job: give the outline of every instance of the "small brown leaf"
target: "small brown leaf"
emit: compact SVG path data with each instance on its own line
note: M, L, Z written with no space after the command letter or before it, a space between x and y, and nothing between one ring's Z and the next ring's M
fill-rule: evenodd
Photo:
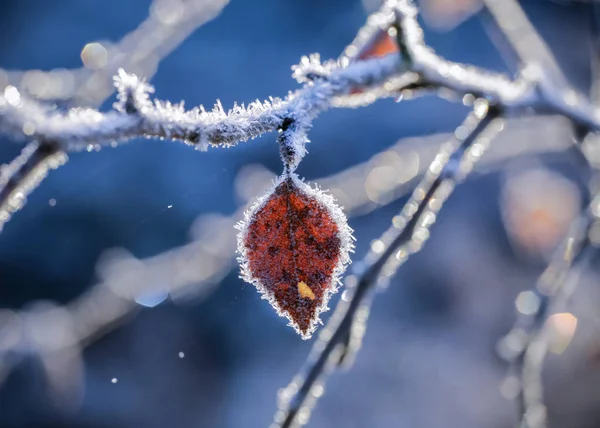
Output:
M332 197L308 186L293 173L281 176L272 191L263 197L246 213L244 222L239 223L238 248L243 279L255 285L260 293L274 306L280 316L288 317L290 323L304 339L309 339L320 321L319 314L327 309L327 303L331 294L336 292L338 279L350 261L348 252L353 248L351 231L347 224L345 216Z
M399 47L395 39L386 32L388 31L380 30L374 36L371 40L359 49L355 59L360 60L364 60L366 59L382 57L388 54L399 52Z
M350 61L360 61L373 58L378 58L393 53L399 52L399 47L397 42L394 37L390 36L386 30L379 29L369 37L366 40L363 44L357 47L356 54L350 58ZM351 89L349 94L360 94L364 92L362 89Z

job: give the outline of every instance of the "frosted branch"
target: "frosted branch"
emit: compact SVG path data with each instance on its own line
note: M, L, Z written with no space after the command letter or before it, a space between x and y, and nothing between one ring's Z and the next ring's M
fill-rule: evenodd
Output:
M444 202L457 184L463 180L483 153L493 133L498 131L492 124L500 124L497 110L490 110L486 101L478 100L473 113L455 133L456 138L444 146L429 168L425 177L399 215L393 218L392 227L372 243L371 250L359 265L363 270L346 278L345 282L347 289L330 320L320 334L305 367L280 394L279 409L275 416L274 426L286 428L305 424L312 408L321 394L327 375L352 355L360 346L365 329L373 291L379 286L385 286L401 264L412 254L418 252L429 237L429 230Z
M120 67L148 78L154 75L161 61L198 28L216 17L229 2L225 0L153 0L150 5L149 16L130 32L126 34L116 43L103 42L97 46L106 56L102 64L95 64L99 69L82 68L68 70L61 68L47 71L37 70L16 71L0 69L0 91L4 90L5 86L15 86L23 93L38 100L50 102L60 101L65 102L70 106L98 106L113 93L113 77ZM43 49L51 49L49 45Z
M440 209L457 184L463 180L483 153L493 135L502 125L504 116L511 114L556 114L566 117L586 131L600 131L600 117L587 98L541 72L537 62L524 58L535 50L521 48L513 32L509 38L523 59L517 79L468 65L455 63L442 58L426 45L416 17L417 9L410 0L389 0L369 21L339 60L322 62L318 56L305 57L294 69L294 76L304 86L284 97L238 106L226 111L219 102L210 112L201 107L185 110L184 105L150 99L154 88L134 75L120 71L114 82L119 94L114 110L103 113L95 109L72 109L64 111L34 101L8 85L0 97L0 132L18 139L39 141L27 146L20 157L0 171L0 226L22 205L25 198L50 168L58 166L68 151L94 150L138 137L168 139L182 142L203 150L209 147L230 147L269 132L281 131L293 145L281 148L284 159L291 152L289 167L294 168L304 152L304 140L313 120L330 107L354 107L368 104L384 97L402 97L434 91L440 96L442 88L467 99L475 99L473 114L455 131L455 138L442 149L427 171L424 179L400 214L394 218L392 227L372 243L370 252L354 273L346 278L347 289L331 320L322 332L304 369L281 394L275 425L285 427L305 423L315 402L322 393L326 376L343 363L348 363L359 348L365 331L371 301L377 286L385 286L408 257L423 248ZM99 319L90 318L85 305L72 304L67 311L83 322L73 326L73 342L85 342L107 325L117 321L137 307L134 302L142 289L130 281L142 284L155 273L153 263L128 258L125 264L112 264L107 271L115 273L93 291L101 294L89 296L114 310ZM396 41L400 51L376 58L357 58L364 37L382 30ZM527 346L523 354L523 378L527 369L534 378L540 373L539 352L529 359ZM563 269L563 274L552 286L559 291L574 258ZM540 404L529 398L525 389L522 400L530 407ZM169 279L186 274L171 269ZM523 23L528 24L525 16L518 15ZM570 253L575 258L584 251ZM518 10L518 4L506 1ZM553 275L557 265L549 267ZM526 30L536 34L532 26ZM500 26L508 33L511 28ZM160 261L152 260L163 269Z
M499 75L483 73L475 68L445 62L424 45L421 28L416 20L416 10L411 3L400 0L391 4L399 25L387 33L396 35L404 68L418 76L412 88L447 88L459 94L467 93L486 97L494 107L482 115L476 104L474 115L481 117L477 125L467 123L458 129L456 135L462 143L447 152L442 151L436 161L431 165L427 176L406 205L402 213L393 220L394 226L379 239L373 241L371 251L362 264L365 270L347 278L346 284L351 291L347 291L321 336L303 370L280 395L279 410L275 416L275 426L288 427L304 424L322 391L326 377L336 366L349 361L360 345L364 334L375 284L387 285L388 280L409 255L419 250L429 235L429 226L435 221L437 212L461 177L456 166L468 159L471 165L477 157L469 159L469 152L480 153L483 147L471 146L480 133L498 116L520 110L525 106L534 107L538 112L562 114L587 131L598 131L598 113L587 99L569 88L559 87L528 64L521 72L522 78L516 83ZM314 58L306 63L306 72L299 75L311 78L319 73L327 73L331 65L325 64L319 67ZM375 22L385 21L385 6L376 16Z
M467 94L486 97L491 103L503 106L507 110L519 110L536 105L539 101L535 91L535 82L524 78L513 80L503 74L495 73L476 67L449 61L439 56L425 43L422 30L417 20L417 10L411 1L406 0L390 1L381 11L369 17L368 23L345 52L354 52L354 55L344 55L338 62L342 64L355 64L355 57L359 47L377 31L386 31L395 37L400 48L399 54L401 61L398 71L392 78L372 87L359 105L366 105L386 96L396 97L421 90L425 93L433 89L447 89L460 96ZM294 68L294 77L300 82L315 81L326 78L336 69L337 62L331 61L321 62L318 54L303 58L300 64ZM337 100L338 106L356 106L345 102L352 103L351 99L342 95Z
M337 61L321 62L318 56L305 57L294 69L294 75L305 86L282 99L272 98L263 102L257 101L245 106L236 105L226 113L219 101L210 112L201 106L186 111L182 103L176 104L166 101L151 100L152 86L133 75L120 71L114 81L120 96L113 111L102 113L94 109L77 108L61 111L38 103L21 95L15 87L7 86L0 98L0 131L16 138L51 141L63 151L99 150L103 145L112 145L138 137L177 140L205 151L209 146L230 147L269 132L280 130L286 120L293 120L300 135L306 133L317 115L331 107L352 107L367 104L385 96L398 96L444 88L456 94L483 97L505 114L535 110L541 113L561 114L590 129L600 130L598 116L585 99L573 91L557 94L548 83L542 85L535 74L525 70L520 78L514 81L503 75L448 61L438 56L424 43L422 30L416 19L417 10L410 0L396 0L385 3L381 10L369 18L368 24L360 32L355 43L359 43L367 32L385 30L396 39L401 52L378 58L371 58L354 61L347 53ZM304 138L299 138L296 153L304 153ZM349 96L358 90L363 94L359 97Z
M12 214L22 208L28 196L46 176L49 170L57 168L66 162L67 158L65 154L61 152L56 145L51 142L35 142L28 145L23 149L21 154L10 163L6 165L0 165L0 232L4 225L10 218Z
M134 316L140 309L146 295L168 295L175 301L198 300L212 291L235 266L235 225L244 212L243 207L229 216L207 213L198 217L190 233L194 238L192 242L146 259L138 259L123 250L109 250L101 257L96 269L101 280L79 297L63 306L51 306L33 316L29 311L0 311L0 327L4 333L0 339L0 382L10 372L11 362L18 362L19 358L31 354L46 355L49 347L56 350L63 346L81 350ZM405 196L415 181L421 178L442 143L451 137L447 134L437 134L433 136L406 138L395 143L386 153L393 156L377 156L334 175L320 178L316 180L330 190L344 205L347 216L362 215ZM544 152L564 151L567 134L564 121L548 118L534 118L524 121L508 120L508 129L500 134L496 142L477 165L486 172L495 171L509 159ZM403 180L391 186L378 189L377 193L363 185L371 172L390 159L399 159L403 164ZM53 325L52 337L69 338L58 343L54 339L42 342L33 340L45 327L45 315L60 313L66 322ZM249 194L254 194L269 186L274 175L261 168L256 171ZM39 144L33 142L19 159L21 165L39 149ZM525 139L533 142L523 147L518 142ZM43 307L45 302L37 301L31 306ZM219 239L215 240L213 231L218 231ZM237 179L245 181L242 171ZM531 139L534 128L537 139ZM257 182L257 176L263 176L262 181Z
M212 111L206 111L202 106L185 111L182 103L174 105L169 102L149 100L154 88L133 75L120 71L115 80L119 95L119 101L115 106L116 110L104 114L92 109L72 109L66 112L61 112L42 105L24 97L13 87L7 87L0 99L0 130L17 138L30 138L55 141L63 151L84 150L138 137L159 138L181 141L205 150L209 145L229 147L278 129L282 125L284 118L293 118L301 126L308 127L315 116L329 107L329 100L334 96L345 92L356 86L367 86L384 80L394 73L398 60L393 55L385 58L369 60L348 68L339 68L325 80L307 86L282 100L274 98L264 102L256 101L247 106L237 106L226 112L218 101Z

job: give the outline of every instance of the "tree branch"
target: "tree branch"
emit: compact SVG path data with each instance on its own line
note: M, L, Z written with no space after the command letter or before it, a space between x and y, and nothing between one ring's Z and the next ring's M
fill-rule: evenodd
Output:
M0 383L22 357L33 354L40 356L42 360L54 350L66 347L81 351L90 344L132 318L139 312L143 301L139 299L148 293L169 295L174 301L186 301L192 298L197 302L217 287L219 283L235 266L235 225L246 208L242 207L228 217L207 212L196 219L190 233L194 238L192 242L146 259L138 259L124 250L115 249L107 250L95 267L101 281L91 286L85 293L63 306L45 306L35 302L31 307L45 307L34 314L27 309L0 312ZM347 216L363 215L405 195L412 186L413 181L421 178L442 142L450 138L446 133L431 136L402 139L389 149L402 161L408 182L398 183L378 195L379 202L372 201L373 194L357 187L356 183L364 183L367 176L376 168L382 166L380 155L332 176L316 179L325 188L329 188L339 201L343 200ZM563 151L566 147L565 125L558 119L538 118L524 121L509 120L510 128L499 136L496 142L476 166L495 171L509 159L522 155ZM36 341L32 337L46 337L47 317L60 313L64 321L53 326L53 337L63 338L59 344L56 340ZM263 181L252 186L251 194L269 186L271 178L263 172ZM524 139L531 140L531 145L523 146L517 142ZM219 241L214 240L214 230L219 230ZM35 150L36 143L31 143L31 147L23 150ZM537 138L532 138L532 128ZM241 175L236 180L243 180ZM163 285L168 282L168 289Z
M590 234L598 221L600 194L592 191L595 196L590 204L572 224L567 235L555 253L552 260L538 279L534 288L527 293L534 311L520 312L513 328L499 343L501 353L509 363L509 374L519 380L518 392L515 398L520 426L524 428L544 428L546 424L546 408L543 401L542 373L544 360L548 349L549 334L547 322L549 316L564 306L576 286L577 276L574 267L589 262L593 249L592 242L595 238ZM485 0L486 8L522 64L535 69L540 76L538 90L547 101L548 106L572 120L579 134L589 138L587 142L597 147L599 140L592 132L598 132L597 126L598 110L588 99L571 88L551 51L527 18L524 12L515 0ZM586 167L598 173L593 161L583 154ZM583 142L576 139L580 151Z
M492 20L496 24L507 43L518 59L521 67L534 67L536 73L544 73L555 85L559 85L561 90L570 86L551 51L545 42L528 19L525 13L516 0L484 0L485 8Z
M58 146L52 142L33 142L26 146L22 151L21 155L16 158L9 164L0 166L0 232L4 225L10 218L12 214L22 208L28 196L47 175L49 170L57 168L66 162L67 156L59 150Z
M120 71L114 82L120 95L114 111L102 113L94 109L73 109L63 112L40 104L21 95L15 87L7 86L0 98L0 131L16 138L51 141L64 151L96 150L107 144L112 145L138 137L167 139L181 141L200 149L205 149L210 146L229 147L280 128L286 118L294 120L298 129L305 132L317 115L330 107L363 105L382 97L445 88L458 95L471 95L484 97L504 114L527 113L533 108L541 113L561 114L592 130L600 130L600 119L584 98L573 92L566 95L554 93L549 86L524 73L522 77L514 81L503 75L442 59L425 45L422 31L416 19L417 10L410 0L391 0L370 18L366 28L379 30L383 28L397 38L401 51L384 57L351 62L345 57L322 64L317 56L305 57L294 69L294 77L305 83L304 87L283 99L273 98L263 102L257 101L246 107L237 105L226 113L219 102L210 113L201 106L185 112L182 104L149 100L154 88L137 77ZM365 95L358 104L346 103L343 98L356 89L365 90Z
M590 239L591 227L600 220L597 215L600 196L598 193L592 202L572 224L567 235L555 253L551 262L540 276L534 288L527 292L530 303L526 312L520 312L513 328L499 343L501 355L510 363L509 374L521 380L516 400L521 428L542 428L546 426L546 411L543 402L541 376L549 338L546 322L549 316L565 305L576 284L573 269L575 265L586 263L591 257L593 250Z
M134 29L125 35L115 44L102 41L101 46L105 49L106 59L99 69L92 69L85 67L74 69L57 68L49 71L33 70L0 70L0 92L6 86L11 85L33 98L47 102L56 102L70 106L98 106L111 95L114 89L112 82L115 74L121 68L149 78L154 75L161 61L197 29L217 16L229 2L228 0L153 0L149 7L149 16ZM51 46L44 46L45 50Z
M436 219L436 215L456 184L463 180L471 170L474 163L483 153L491 137L487 132L499 115L499 111L493 108L489 110L486 101L478 100L473 112L455 133L456 139L446 144L431 165L425 177L399 215L394 217L392 226L372 245L371 250L359 266L365 266L364 272L347 278L345 283L348 287L330 320L320 334L304 369L280 395L279 409L275 417L275 426L286 428L304 424L322 390L325 377L351 353L358 349L364 333L373 290L378 285L386 284L397 269L410 255L419 251L429 236L429 229Z
M294 118L297 123L307 127L316 115L327 108L329 99L354 87L366 86L380 82L394 74L398 62L394 56L371 60L346 68L339 68L325 80L310 85L290 95L284 100L273 98L264 102L252 102L248 107L236 106L226 113L219 101L209 113L201 106L185 112L182 104L173 105L169 102L151 101L149 97L154 88L133 75L120 71L115 81L120 100L115 104L116 110L103 114L94 109L72 109L66 112L59 112L20 96L15 87L7 87L0 99L0 131L16 137L48 140L55 141L63 151L82 151L98 145L106 145L139 137L167 139L181 141L205 150L209 145L229 147L278 129L286 117Z
M394 226L373 244L370 252L360 266L366 266L366 270L358 275L358 280L352 275L345 281L350 288L354 284L351 294L346 291L330 321L322 332L304 368L280 395L279 409L275 416L275 426L290 427L304 424L322 391L326 377L337 366L349 360L360 346L365 330L374 287L378 283L385 284L409 255L419 250L429 235L429 227L435 220L437 212L454 187L470 169L475 158L469 159L468 154L480 133L498 116L522 110L524 106L536 109L538 113L561 114L588 131L598 131L599 125L597 112L588 100L568 87L557 90L548 78L527 67L522 70L523 79L517 83L491 75L482 74L476 69L454 65L450 67L423 44L421 28L416 20L416 11L410 3L400 1L393 4L397 20L396 30L404 66L410 67L422 85L435 88L444 87L459 93L468 93L487 97L494 107L482 114L477 112L482 104L475 105L474 115L480 117L477 125L467 123L459 128L456 134L461 143L449 152L442 152L430 167L428 175L405 206L401 215L394 218ZM459 175L457 166L468 159L471 164ZM481 151L481 146L474 151Z
M326 376L342 363L349 361L359 347L365 330L369 308L376 285L384 285L408 257L421 249L441 207L456 185L465 178L484 151L502 117L514 114L556 114L566 117L586 131L600 131L600 116L587 99L566 85L558 85L524 57L532 50L522 50L512 30L501 25L522 58L522 69L516 79L471 66L444 60L425 44L422 30L417 21L417 10L411 0L388 0L361 31L384 31L397 41L400 53L352 62L347 55L337 61L321 62L317 56L305 57L294 69L294 76L305 86L282 99L274 98L225 111L219 102L210 113L199 107L185 112L182 104L149 100L154 88L135 76L120 71L115 81L119 96L114 110L104 113L94 109L71 109L64 112L36 102L20 94L16 88L8 86L0 97L0 132L22 139L40 141L27 147L22 155L5 168L0 176L0 226L21 206L25 196L32 190L60 154L70 151L90 151L139 137L169 139L183 142L200 149L231 146L282 128L287 120L293 120L294 128L306 132L319 114L331 107L350 107L369 104L380 98L426 93L447 89L454 95L475 97L473 112L455 132L455 139L444 147L431 165L424 179L400 214L393 219L393 226L373 243L371 250L354 274L346 278L348 288L329 323L322 332L303 371L283 392L275 421L276 426L288 427L305 422L322 389ZM130 312L132 296L126 295L123 313ZM351 94L358 89L364 96L356 97ZM528 24L524 14L520 21Z

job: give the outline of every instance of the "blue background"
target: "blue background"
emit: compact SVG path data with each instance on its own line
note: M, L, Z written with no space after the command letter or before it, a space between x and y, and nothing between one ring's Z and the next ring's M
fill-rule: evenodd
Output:
M364 346L353 369L342 376L334 376L312 419L313 426L347 427L462 426L510 427L513 408L496 390L505 368L494 352L495 341L512 325L514 295L532 283L542 267L519 259L508 242L498 211L500 174L492 173L468 182L449 202L424 252L410 261L376 302ZM85 370L83 403L70 413L58 410L45 392L45 379L36 354L14 355L16 366L0 389L0 427L267 427L275 410L277 390L287 384L307 354L312 343L302 341L234 270L210 296L183 304L167 302L140 314L84 349ZM195 218L208 211L230 215L240 206L233 189L236 173L248 163L259 163L277 174L282 168L273 134L232 148L202 153L172 142L139 140L97 153L72 154L68 163L48 177L0 234L0 307L20 309L40 299L68 303L97 281L94 270L98 258L108 248L123 247L141 259L187 243L189 230ZM284 94L297 87L289 69L303 55L318 51L324 59L337 56L363 23L366 13L360 1L274 0L233 0L218 18L201 27L164 59L152 81L158 98L210 106L219 98L225 106ZM116 41L148 16L149 1L79 1L0 1L0 66L6 69L80 68L80 52L85 43L107 39ZM308 154L298 170L308 180L329 175L363 161L404 137L449 132L459 125L468 110L460 104L428 97L406 102L383 100L365 109L329 111L315 121ZM590 81L591 6L584 3L564 5L538 0L525 3L528 12L557 55L573 85L586 92ZM447 58L501 71L509 71L477 16L446 33L426 28L426 41ZM401 208L402 199L371 214L350 219L358 240L355 260L364 255L371 240L385 230L393 214ZM460 316L460 306L471 290L493 297L482 301L486 324ZM592 426L598 415L590 402L589 412L576 419L569 409L557 413L558 426ZM2 138L0 146L0 162L9 162L22 146ZM460 277L471 286L453 284L447 270L460 271ZM556 167L570 162L566 156L551 160ZM510 272L510 285L501 276ZM102 108L111 108L112 96Z

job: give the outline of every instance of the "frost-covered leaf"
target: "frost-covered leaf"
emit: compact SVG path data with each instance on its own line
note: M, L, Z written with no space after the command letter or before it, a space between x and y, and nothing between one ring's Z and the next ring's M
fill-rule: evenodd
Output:
M319 314L327 309L327 303L331 294L337 291L338 279L350 261L349 254L352 248L352 231L347 224L345 215L330 196L306 184L294 174L285 174L276 182L273 190L259 200L246 214L244 222L239 223L238 248L243 279L255 285L264 298L269 300L279 315L287 317L291 324L304 339L309 339L320 321Z

